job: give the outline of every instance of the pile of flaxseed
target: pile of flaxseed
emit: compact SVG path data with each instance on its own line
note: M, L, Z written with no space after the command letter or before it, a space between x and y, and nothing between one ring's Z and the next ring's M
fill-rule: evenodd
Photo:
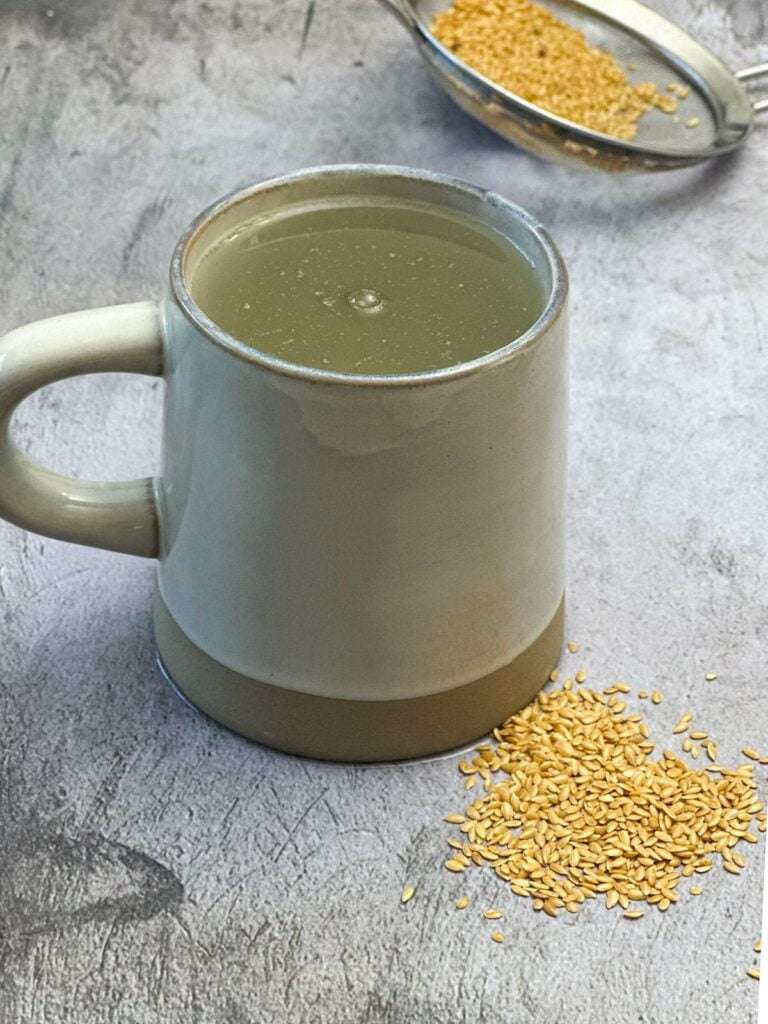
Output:
M677 108L677 102L688 95L688 86L671 82L664 94L651 82L632 84L612 54L590 46L582 33L554 16L550 11L529 0L455 0L450 8L434 17L431 27L432 35L465 63L498 85L528 102L585 127L619 139L630 140L636 135L638 119L653 107L672 114ZM687 127L696 127L698 119L689 119Z
M618 906L626 919L642 919L649 904L664 912L680 901L681 880L691 879L686 892L692 897L703 895L702 877L718 865L730 875L740 875L747 862L744 853L766 830L766 810L758 795L755 765L768 765L768 756L747 745L741 749L746 762L732 769L719 763L716 740L697 725L691 712L684 712L672 729L684 753L695 760L703 753L709 764L694 767L669 748L656 755L648 724L627 706L631 685L619 680L600 690L584 686L588 675L583 668L563 680L559 688L542 691L531 704L493 730L492 741L478 746L472 759L458 762L466 791L481 785L483 793L460 813L448 813L443 820L457 827L460 835L447 838L451 851L444 868L458 876L474 866L492 869L517 896L530 900L533 909L557 918L561 909L576 914L587 901L602 897L608 910ZM634 696L658 706L664 699L661 690L638 690ZM491 907L482 912L485 920L500 921L505 912ZM401 903L411 902L416 887L408 884L401 893ZM470 908L470 898L462 894L454 901L457 911ZM506 940L503 931L494 930L489 939L500 944ZM760 980L758 965L747 966L747 976ZM559 669L550 673L550 684L559 685ZM578 654L580 644L569 642L568 652ZM703 676L708 684L717 680L716 672ZM755 941L752 951L761 953L761 940Z
M556 690L540 693L534 702L493 731L494 742L479 746L474 757L458 764L471 790L479 779L485 792L462 812L448 814L445 820L457 826L461 837L448 839L452 852L444 867L458 874L473 865L490 867L517 895L531 900L533 909L556 917L561 909L575 914L586 901L602 896L608 909L618 905L628 918L643 917L643 904L665 911L679 900L680 879L706 874L719 862L728 873L738 875L747 863L738 846L758 843L757 831L766 831L766 813L758 795L753 762L768 760L750 747L742 751L751 761L733 769L717 764L717 746L705 730L695 728L692 713L683 714L672 732L685 735L682 749L695 756L694 739L701 743L711 763L703 769L694 768L670 749L655 758L648 724L627 708L628 683L617 682L601 691L581 685L587 677L582 669ZM650 694L654 704L662 700L660 691ZM700 895L701 887L692 885L690 895Z

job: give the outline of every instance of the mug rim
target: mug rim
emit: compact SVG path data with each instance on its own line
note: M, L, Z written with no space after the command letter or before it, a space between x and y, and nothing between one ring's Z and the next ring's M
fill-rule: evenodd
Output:
M179 240L174 250L170 267L170 284L172 297L184 315L207 339L242 360L284 376L312 382L371 387L411 387L459 379L504 363L533 344L553 326L563 312L568 292L568 274L563 258L549 233L538 220L526 210L497 193L454 176L400 165L351 163L314 166L231 191L209 205L194 219ZM551 285L540 315L528 329L503 346L468 361L440 368L403 374L354 374L311 367L278 358L240 341L209 318L196 303L189 290L184 269L185 258L197 236L222 213L261 192L285 186L307 178L330 178L348 176L410 179L437 184L472 196L512 215L538 242L546 258L551 276Z

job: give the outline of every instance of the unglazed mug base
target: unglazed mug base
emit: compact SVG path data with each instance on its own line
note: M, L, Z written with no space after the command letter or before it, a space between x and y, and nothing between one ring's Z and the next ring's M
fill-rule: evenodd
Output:
M191 705L240 735L284 752L324 760L355 762L391 761L426 756L459 747L489 733L491 729L529 703L540 690L560 656L564 632L564 598L544 630L513 661L490 674L453 689L421 697L393 700L349 700L325 697L276 686L243 675L214 660L185 634L169 611L158 592L154 604L154 628L161 666L180 695Z

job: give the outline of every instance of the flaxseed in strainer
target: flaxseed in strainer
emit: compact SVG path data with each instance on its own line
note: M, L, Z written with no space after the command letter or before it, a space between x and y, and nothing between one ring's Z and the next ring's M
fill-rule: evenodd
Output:
M448 0L382 0L411 32L422 57L437 82L460 107L506 139L546 159L614 171L653 171L685 167L734 150L746 140L753 126L755 112L768 109L768 99L754 99L743 84L768 74L768 62L733 73L712 53L671 22L635 0L536 0L585 34L590 44L610 52L629 72L632 81L654 81L662 85L672 78L690 90L684 102L684 122L655 109L647 112L638 123L637 135L629 142L584 127L523 100L472 69L433 37L428 28L435 14L448 6Z

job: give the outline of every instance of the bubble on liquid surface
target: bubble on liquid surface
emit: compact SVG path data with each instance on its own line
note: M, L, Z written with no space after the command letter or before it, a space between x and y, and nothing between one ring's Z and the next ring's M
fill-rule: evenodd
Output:
M351 293L346 297L352 308L367 314L378 312L383 308L383 299L375 290L364 288Z

